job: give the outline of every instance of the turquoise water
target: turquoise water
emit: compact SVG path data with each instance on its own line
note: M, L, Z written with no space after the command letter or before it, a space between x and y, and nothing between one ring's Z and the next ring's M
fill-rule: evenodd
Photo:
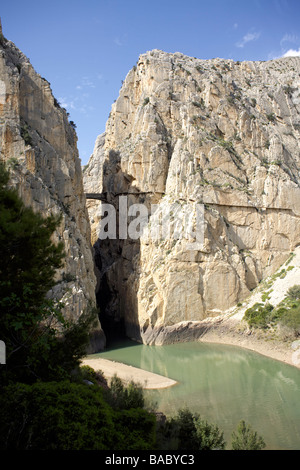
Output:
M146 346L130 341L124 341L96 355L100 357L121 362L169 377L177 381L176 385L166 389L145 391L146 395L157 402L159 410L168 415L174 415L178 409L186 406L191 410L197 412L211 423L217 424L223 432L230 449L231 432L236 429L238 423L242 418L254 428L264 438L268 449L300 449L300 370L263 356L237 347L194 342L160 346Z

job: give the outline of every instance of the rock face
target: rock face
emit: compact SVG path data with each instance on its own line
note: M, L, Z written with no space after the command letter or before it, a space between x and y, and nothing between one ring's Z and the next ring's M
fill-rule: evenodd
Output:
M98 269L99 297L104 318L124 321L127 335L150 345L168 341L168 331L178 331L187 325L221 313L246 298L262 279L271 274L287 259L290 253L300 242L300 151L300 58L287 58L264 62L237 62L219 59L204 61L177 53L170 54L155 50L141 55L136 66L128 73L109 117L104 135L99 136L84 175L85 192L101 193L116 210L117 229L122 202L120 196L127 196L128 207L137 203L145 205L149 212L155 203L159 209L176 208L169 226L173 229L178 221L178 209L192 211L196 204L204 208L204 240L198 249L190 249L191 236L176 237L174 233L162 239L136 238L98 240L102 201L87 200ZM154 220L152 215L148 220L148 230Z
M90 228L82 180L81 164L78 155L76 134L69 122L66 111L59 106L51 91L50 84L35 72L29 61L16 47L13 43L4 39L1 32L0 43L0 159L8 165L11 175L11 184L17 188L25 204L46 215L55 214L62 214L62 222L54 236L54 240L63 240L66 254L64 267L57 273L57 283L50 294L63 300L66 306L65 315L77 319L87 307L96 305L95 292L96 281L90 237ZM105 338L99 322L98 328L93 332L89 351L101 350L105 343Z

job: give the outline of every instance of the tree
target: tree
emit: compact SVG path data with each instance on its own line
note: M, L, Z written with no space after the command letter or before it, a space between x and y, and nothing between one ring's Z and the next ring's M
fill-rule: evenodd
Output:
M114 375L111 380L110 386L109 393L107 393L107 399L113 408L127 409L128 410L132 408L144 408L145 404L144 394L142 387L138 384L132 381L131 380L126 388L120 378L116 375Z
M238 425L237 431L232 433L232 450L261 450L265 447L265 443L262 437L258 436L257 432L253 431L250 425L247 425L243 419Z
M53 233L60 223L60 217L51 215L45 218L24 205L16 190L9 187L9 174L2 162L0 168L0 335L6 346L6 374L2 373L2 379L30 382L40 379L53 380L56 374L61 377L70 371L78 361L78 356L84 352L83 346L87 340L87 330L95 316L94 312L85 315L76 323L66 322L62 313L63 305L59 302L47 298L47 292L55 284L54 277L57 269L61 267L64 255L62 242L55 244L52 239Z
M184 410L179 410L178 414L174 421L174 423L178 440L178 449L183 450L199 450L199 444L194 420L194 416L188 409L182 409Z
M205 450L224 449L226 443L224 442L223 434L216 425L210 424L201 418L197 413L193 414L189 409L180 409L176 416L166 421L166 423L158 428L158 447L162 450L189 450L193 451L200 450Z
M9 173L1 162L0 167L0 251L1 261L0 272L1 288L4 284L5 293L16 294L19 299L23 301L24 286L34 287L34 293L30 292L32 300L30 307L34 308L35 303L40 304L44 299L46 293L52 287L56 270L62 265L63 257L63 243L54 244L50 238L60 222L60 216L51 216L43 218L41 214L35 213L30 207L26 207L18 195L16 190L8 187ZM27 295L26 302L30 300Z
M223 432L221 432L217 425L211 424L204 420L202 420L199 416L195 421L196 432L198 439L201 444L201 450L217 450L224 449L226 444L224 440Z
M132 449L145 450L150 450L154 447L155 439L155 416L142 409L138 408L127 410L115 410L105 401L102 389L96 385L89 385L62 381L60 382L37 382L31 385L18 383L11 384L3 389L0 398L0 450L128 450Z

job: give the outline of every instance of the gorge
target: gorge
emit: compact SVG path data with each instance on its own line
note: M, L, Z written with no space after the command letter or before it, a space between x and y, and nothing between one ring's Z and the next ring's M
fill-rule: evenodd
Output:
M21 51L1 34L0 93L1 160L6 162L11 171L11 184L16 187L26 204L45 214L62 214L61 227L54 237L64 241L66 254L65 266L57 274L57 282L50 295L65 301L65 316L78 318L89 305L100 307L99 327L91 334L90 352L104 350L107 337L119 333L144 344L157 345L196 339L202 334L202 321L219 316L247 298L258 285L288 259L299 243L300 187L300 161L299 148L300 126L300 58L293 57L263 62L238 62L220 59L203 60L156 50L142 54L123 82L118 99L112 106L105 133L98 137L88 164L82 170L76 144L76 133L67 113L53 96L49 83L37 73ZM157 205L158 209L202 205L204 209L204 237L201 249L189 249L190 239L171 237L164 239L98 238L104 203L111 205L120 216L120 196L126 197L127 210L134 204L143 204L150 214L150 206ZM88 198L84 195L101 195L101 199ZM175 215L169 224L174 228L177 220Z
M237 62L221 59L203 60L156 50L143 54L124 80L118 99L112 106L105 133L97 138L92 156L84 169L83 178L86 193L102 194L120 216L120 197L125 195L128 207L141 203L149 210L154 204L162 211L169 207L193 208L197 204L204 206L204 240L200 249L190 249L188 238L168 237L164 239L98 239L104 203L93 198L87 201L99 283L97 295L101 310L101 317L110 330L123 329L128 337L150 345L194 339L202 335L202 320L220 315L247 298L263 279L272 274L284 263L299 243L299 155L300 107L299 82L300 60L295 57L263 62ZM169 224L174 228L177 214ZM154 216L149 218L148 227L152 225Z

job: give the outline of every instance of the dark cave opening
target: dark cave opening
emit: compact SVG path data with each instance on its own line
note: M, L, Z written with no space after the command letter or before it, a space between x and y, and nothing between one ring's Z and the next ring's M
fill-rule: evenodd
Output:
M109 347L111 343L115 342L117 340L127 339L125 328L125 324L123 319L114 317L111 311L110 306L114 298L114 296L109 287L107 280L106 274L104 274L101 279L100 286L96 294L97 305L100 311L99 315L99 319L106 338L106 347Z

